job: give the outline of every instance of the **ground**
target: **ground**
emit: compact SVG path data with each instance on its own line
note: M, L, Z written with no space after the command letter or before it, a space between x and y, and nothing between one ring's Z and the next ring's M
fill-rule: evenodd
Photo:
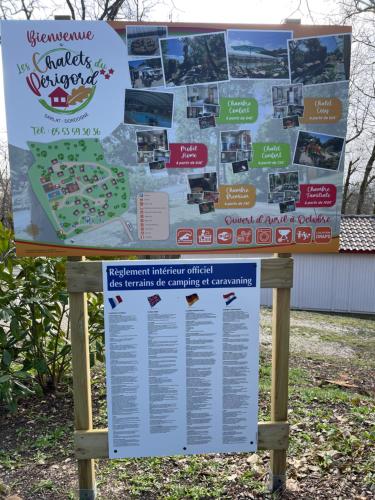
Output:
M29 146L35 160L28 172L33 190L60 239L65 240L83 232L97 228L119 216L127 210L129 202L129 188L127 171L122 167L106 164L101 144L97 139L87 139L85 140L65 140L52 142L47 144L30 142ZM128 230L124 221L124 229Z
M375 365L375 319L297 311L292 313L291 341L289 419L291 426L291 441L288 456L288 488L282 497L267 493L269 453L213 455L125 460L100 460L97 464L98 500L145 499L149 500L266 498L348 500L372 499L375 495L375 459L373 455L375 419L375 391L373 374ZM0 425L2 448L0 455L0 498L8 493L17 494L24 500L59 500L76 498L77 478L72 442L72 398L70 390L42 398L33 398L22 401L17 414L1 416ZM269 309L262 309L262 347L260 377L260 420L267 420L269 416L271 314ZM106 427L105 391L102 367L96 367L92 377L95 427Z

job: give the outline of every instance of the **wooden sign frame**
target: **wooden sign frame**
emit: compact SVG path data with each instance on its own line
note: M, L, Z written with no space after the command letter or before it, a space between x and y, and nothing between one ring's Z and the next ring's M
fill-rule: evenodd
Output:
M75 429L74 436L76 457L78 461L79 491L79 500L93 500L96 496L96 486L94 460L108 458L108 429L93 429L92 414L88 321L86 292L103 292L102 261L85 261L72 257L67 264L67 285L70 301L74 411ZM288 399L289 334L290 324L290 290L293 285L293 260L289 254L279 254L272 258L261 259L261 288L273 288L272 343L271 418L271 422L258 422L258 449L271 450L270 475L270 489L274 491L284 488L286 481L286 459L289 437L289 425L287 421Z

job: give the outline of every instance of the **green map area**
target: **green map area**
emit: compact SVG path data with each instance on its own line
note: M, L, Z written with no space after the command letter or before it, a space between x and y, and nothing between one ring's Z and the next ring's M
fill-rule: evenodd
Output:
M128 175L125 168L106 164L104 157L104 152L98 139L88 139L86 140L63 140L47 143L28 142L28 144L35 160L28 173L32 188L60 239L64 240L86 231L91 230L103 225L121 215L127 210L129 203L129 188Z

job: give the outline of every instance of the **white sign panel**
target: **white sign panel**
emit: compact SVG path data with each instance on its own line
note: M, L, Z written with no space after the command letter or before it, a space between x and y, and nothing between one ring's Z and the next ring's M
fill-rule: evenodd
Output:
M240 260L153 261L129 261L103 262L104 297L109 445L109 458L118 458L223 452L238 452L255 451L257 447L259 314L260 304L260 261Z
M349 27L339 26L320 27L287 25L277 27L234 25L130 24L93 21L4 21L0 24L13 202L13 216L17 254L26 256L125 255L238 252L327 253L338 251L348 102L351 36Z

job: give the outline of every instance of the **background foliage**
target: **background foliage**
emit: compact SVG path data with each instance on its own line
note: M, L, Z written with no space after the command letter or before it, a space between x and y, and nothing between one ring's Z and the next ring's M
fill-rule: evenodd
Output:
M65 279L65 258L21 258L16 256L11 231L0 224L0 378L0 401L13 411L16 407L17 399L21 394L36 392L42 393L55 392L70 373L70 364L71 352L69 310ZM90 359L93 366L97 360L103 361L103 326L102 295L90 294L88 303L90 322Z

